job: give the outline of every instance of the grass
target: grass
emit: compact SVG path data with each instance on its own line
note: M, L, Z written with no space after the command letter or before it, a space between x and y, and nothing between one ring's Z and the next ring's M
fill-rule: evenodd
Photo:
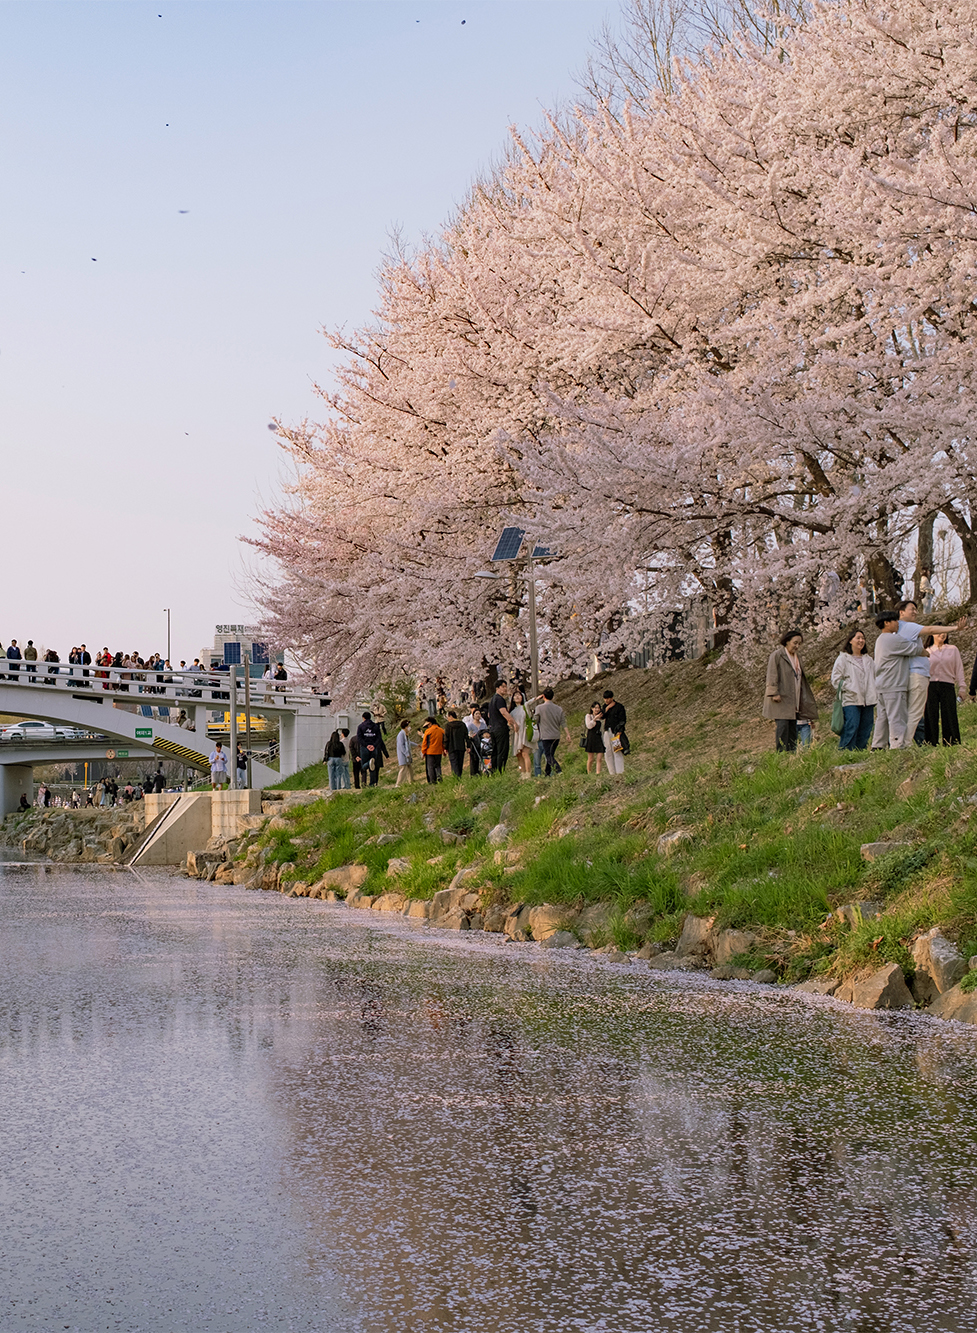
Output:
M565 772L548 780L522 781L517 773L395 788L388 768L379 787L335 796L285 813L286 828L262 834L258 840L273 861L293 864L286 877L308 880L354 860L368 866L367 892L395 887L414 897L428 897L448 884L460 866L477 864L497 899L530 904L555 903L577 910L598 901L613 904L607 941L629 949L646 940L674 941L687 911L754 932L759 939L744 964L774 967L782 978L845 973L870 962L896 961L909 971L912 935L937 923L968 955L977 952L977 808L968 799L977 788L974 717L962 709L963 746L843 756L829 733L797 756L772 753L772 727L755 720L761 687L738 668L705 661L617 674L613 686L628 708L633 752L622 780L585 774L585 757L574 745L560 756ZM849 926L831 915L842 904L870 900L882 904L881 916ZM516 866L496 865L485 837L504 817ZM595 686L575 684L560 691L575 732ZM327 768L319 763L278 784L285 791L328 786ZM872 863L862 858L861 844L882 841L909 844ZM658 850L659 837L680 828L691 836L666 854ZM395 880L385 874L392 855L410 861L410 870ZM466 835L464 844L445 846L440 829ZM380 847L374 840L380 833L395 833L397 841Z

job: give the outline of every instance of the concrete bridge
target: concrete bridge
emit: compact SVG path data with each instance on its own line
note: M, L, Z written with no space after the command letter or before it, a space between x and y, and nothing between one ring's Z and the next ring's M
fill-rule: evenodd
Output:
M16 809L23 791L32 799L32 765L89 758L115 758L120 748L129 751L127 757L170 758L209 774L211 745L206 733L208 711L229 711L232 718L231 753L236 735L236 719L245 697L235 668L228 672L150 671L56 664L15 662L0 657L0 713L72 726L106 739L86 753L68 742L60 743L71 755L62 759L60 750L32 746L0 747L0 815ZM251 712L276 719L280 731L279 772L252 760L252 782L255 787L270 785L321 759L328 736L336 727L349 725L348 714L330 712L330 698L283 682L251 681ZM193 723L193 729L178 725L175 718L182 710ZM232 760L229 776L235 781Z

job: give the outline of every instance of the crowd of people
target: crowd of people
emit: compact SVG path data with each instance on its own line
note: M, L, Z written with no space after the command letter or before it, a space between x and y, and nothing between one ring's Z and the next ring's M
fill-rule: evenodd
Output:
M182 659L176 667L156 652L144 659L137 650L112 652L106 646L93 657L85 644L71 647L66 662L69 666L91 667L93 678L108 679L108 672L121 673L120 679L133 678L150 682L155 674L156 685L179 683L181 678L231 672L227 663L206 666L196 657L191 664ZM6 658L0 679L18 679L21 671L37 675L48 684L47 678L58 675L62 660L56 649L38 649L31 639L22 648L16 639L11 639L5 651ZM279 689L288 678L287 670L281 662L267 664L261 680ZM143 692L152 692L152 684L143 685Z
M556 753L562 739L573 741L564 709L555 702L553 689L548 687L530 701L519 688L506 693L507 680L501 679L483 704L471 702L467 709L446 707L443 721L432 711L418 729L406 717L400 721L394 742L397 787L414 781L415 758L421 756L426 780L430 785L443 781L445 757L453 777L461 780L467 768L471 778L505 772L510 759L514 759L524 780L563 771ZM353 735L346 727L332 732L323 755L328 768L330 790L377 786L385 761L391 760L382 710L367 710ZM587 753L587 772L622 774L629 747L626 710L609 688L588 710L580 745Z
M957 704L963 701L967 683L959 650L948 637L967 623L962 618L953 625L920 625L916 601L907 598L893 610L881 611L874 621L879 632L871 654L865 633L859 627L849 634L833 665L831 679L835 694L832 722L841 750L902 749L914 745L960 744ZM799 656L804 636L797 629L787 631L768 659L763 715L776 723L776 750L791 752L811 741L811 731L818 718L818 707ZM977 696L977 662L970 680L970 700Z
M142 800L147 795L167 790L167 779L160 762L155 772L135 781L128 780L121 787L115 777L110 776L99 779L88 787L74 787L67 793L57 793L45 782L40 783L34 796L33 806L40 808L56 807L74 809L93 807L107 808ZM32 808L25 794L21 794L19 808L21 812Z

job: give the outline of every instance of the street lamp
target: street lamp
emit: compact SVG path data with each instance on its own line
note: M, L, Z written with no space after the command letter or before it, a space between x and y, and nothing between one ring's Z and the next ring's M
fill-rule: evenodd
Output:
M527 568L530 653L531 693L534 699L539 693L538 650L536 620L536 592L534 559L549 558L552 554L549 548L532 542L528 551ZM519 556L525 536L525 530L517 527L508 527L503 530L491 559L495 563L515 561ZM498 579L496 571L487 570L476 572L475 577L486 579Z
M166 663L171 664L171 612L170 608L163 608L167 616L167 644Z

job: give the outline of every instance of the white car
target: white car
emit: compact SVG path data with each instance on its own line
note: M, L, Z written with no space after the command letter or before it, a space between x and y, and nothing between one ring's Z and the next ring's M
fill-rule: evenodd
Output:
M6 741L23 740L56 740L65 739L69 728L55 726L46 722L34 720L26 720L3 728L0 732L0 740Z

